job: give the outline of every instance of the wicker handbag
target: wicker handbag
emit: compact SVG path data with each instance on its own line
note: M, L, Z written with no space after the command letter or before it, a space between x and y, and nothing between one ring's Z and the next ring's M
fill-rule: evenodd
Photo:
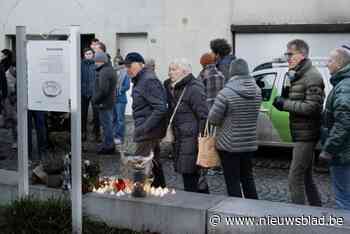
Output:
M186 90L186 87L185 87L181 94L179 99L176 105L173 113L171 117L167 128L165 137L161 140L161 143L165 143L169 144L174 142L175 140L175 139L172 127L172 123L174 119L176 113L183 98L184 94Z
M202 167L205 168L212 168L220 166L220 160L218 152L215 145L216 145L216 127L212 126L209 126L208 120L207 122L204 131L204 135L200 135L198 141L198 150L197 165Z

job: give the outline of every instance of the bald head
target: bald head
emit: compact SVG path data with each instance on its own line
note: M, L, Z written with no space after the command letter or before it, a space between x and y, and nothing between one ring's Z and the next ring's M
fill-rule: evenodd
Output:
M330 74L334 74L347 65L350 64L350 54L346 49L340 48L334 49L336 50L331 51L327 65L330 72Z

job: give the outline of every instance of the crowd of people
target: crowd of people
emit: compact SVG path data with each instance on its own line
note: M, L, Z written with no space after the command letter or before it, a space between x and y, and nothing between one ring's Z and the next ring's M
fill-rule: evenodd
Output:
M253 171L252 160L258 148L257 139L257 121L262 100L261 91L254 78L250 74L247 61L232 55L232 48L225 39L215 39L210 42L210 51L202 55L199 61L203 68L197 78L193 73L190 62L183 58L175 59L169 64L168 77L163 84L155 72L155 61L151 59L145 60L141 54L136 52L128 53L123 59L119 50L112 64L111 57L106 51L106 45L97 39L93 39L89 48L84 49L81 70L82 140L88 140L88 116L90 104L93 111L93 132L96 141L102 141L97 148L97 154L112 154L115 150L115 145L123 144L125 136L125 109L128 100L126 94L132 84L132 114L134 122L134 140L137 144L135 155L148 156L153 152L154 156L152 171L154 176L153 187L165 187L166 183L160 159L160 141L165 136L171 116L171 126L175 140L172 145L175 171L183 176L184 190L192 192L210 193L208 185L202 187L206 170L196 165L198 150L198 138L207 124L217 127L216 147L219 154L228 194L230 196L258 199ZM325 85L321 74L312 64L309 54L309 46L305 41L297 39L289 42L286 46L287 51L285 55L289 68L287 75L290 85L288 93L275 98L273 105L277 110L289 113L291 134L294 143L293 156L288 178L291 201L296 204L306 204L306 199L311 206L322 206L321 197L312 178L312 169L316 144L321 140L322 148L320 158L329 162L332 181L337 207L350 210L350 48L343 46L332 51L329 56L328 67L331 77L332 90L325 101ZM7 124L12 130L14 142L16 142L15 104L16 100L15 79L15 71L11 51L3 49L0 66L1 108ZM46 147L45 112L29 111L30 115L35 121L40 152L44 152Z

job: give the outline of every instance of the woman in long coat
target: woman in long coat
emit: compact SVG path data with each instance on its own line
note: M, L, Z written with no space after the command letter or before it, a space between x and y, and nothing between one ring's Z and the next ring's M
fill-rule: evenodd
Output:
M174 148L175 168L176 172L181 173L183 177L185 191L198 192L199 169L196 164L198 149L198 136L204 129L208 113L205 91L202 82L194 77L191 72L191 67L187 60L184 59L175 61L169 65L169 79L165 81L164 85L166 89L169 107L170 111L169 116L171 116L183 92L183 96L174 118L172 125L175 138Z

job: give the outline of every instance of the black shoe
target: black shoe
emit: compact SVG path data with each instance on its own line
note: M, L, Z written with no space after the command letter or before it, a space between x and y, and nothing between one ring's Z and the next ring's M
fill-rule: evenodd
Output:
M98 150L97 154L102 155L106 155L115 153L115 148L113 147L111 148L103 148L100 150Z

